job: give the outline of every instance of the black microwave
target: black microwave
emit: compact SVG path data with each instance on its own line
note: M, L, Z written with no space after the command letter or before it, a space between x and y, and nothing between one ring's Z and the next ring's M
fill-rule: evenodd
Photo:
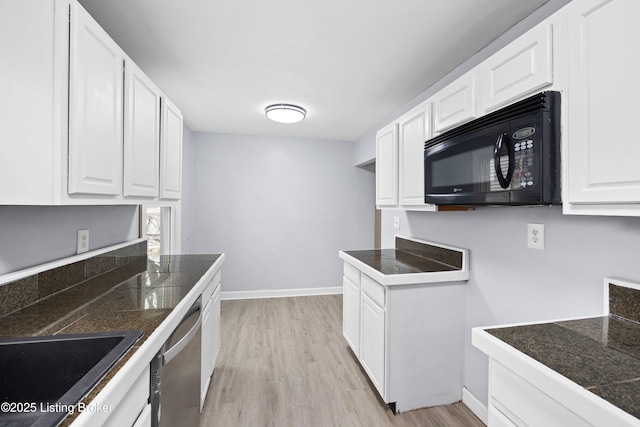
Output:
M560 182L560 92L548 91L540 93L451 130L429 140L425 143L424 160L425 203L440 205L521 205L552 204L561 203Z

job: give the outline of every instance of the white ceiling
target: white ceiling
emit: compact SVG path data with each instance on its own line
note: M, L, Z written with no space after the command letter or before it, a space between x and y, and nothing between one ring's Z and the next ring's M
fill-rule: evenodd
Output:
M182 110L187 124L194 131L303 137L336 140L356 140L512 26L543 4L546 0L268 0L79 0L82 4L128 54ZM299 104L309 112L302 123L288 125L273 123L264 117L264 106L279 102Z

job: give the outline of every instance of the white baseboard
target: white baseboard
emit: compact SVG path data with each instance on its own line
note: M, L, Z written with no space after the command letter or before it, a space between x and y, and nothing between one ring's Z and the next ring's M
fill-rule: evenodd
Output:
M221 291L221 300L253 299L266 298L276 298L289 297L306 296L325 295L342 294L342 286L336 287L315 288L297 289L266 290L246 291Z
M486 406L481 402L465 387L463 387L462 394L462 401L482 422L486 425L488 425L488 411Z

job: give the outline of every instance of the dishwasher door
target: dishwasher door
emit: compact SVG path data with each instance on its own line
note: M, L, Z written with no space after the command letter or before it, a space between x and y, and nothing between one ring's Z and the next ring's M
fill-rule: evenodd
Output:
M151 393L152 427L199 427L200 421L201 345L202 305L200 296L151 363Z

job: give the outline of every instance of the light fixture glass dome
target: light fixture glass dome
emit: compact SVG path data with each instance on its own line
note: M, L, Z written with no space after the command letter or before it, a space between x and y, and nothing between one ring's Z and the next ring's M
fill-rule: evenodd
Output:
M270 120L281 123L294 123L302 121L306 115L306 110L298 106L290 104L284 104L276 104L270 105L265 108L265 114Z

